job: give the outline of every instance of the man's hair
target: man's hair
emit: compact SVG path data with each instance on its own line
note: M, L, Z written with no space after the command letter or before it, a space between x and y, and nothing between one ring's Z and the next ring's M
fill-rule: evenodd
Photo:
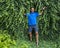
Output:
M30 9L32 8L36 9L34 7L30 7Z

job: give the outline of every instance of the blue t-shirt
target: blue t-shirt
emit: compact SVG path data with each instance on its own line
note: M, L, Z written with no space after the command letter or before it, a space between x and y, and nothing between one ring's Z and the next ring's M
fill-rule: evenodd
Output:
M29 12L31 13L27 13L26 15L28 18L28 25L36 25L37 23L37 16L39 16L39 13L37 12Z

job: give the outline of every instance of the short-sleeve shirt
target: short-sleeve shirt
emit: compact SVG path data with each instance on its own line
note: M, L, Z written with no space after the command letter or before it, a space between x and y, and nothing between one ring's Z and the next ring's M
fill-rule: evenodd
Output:
M29 12L31 13L27 13L26 15L28 18L28 25L36 25L37 23L37 16L41 15L37 12Z

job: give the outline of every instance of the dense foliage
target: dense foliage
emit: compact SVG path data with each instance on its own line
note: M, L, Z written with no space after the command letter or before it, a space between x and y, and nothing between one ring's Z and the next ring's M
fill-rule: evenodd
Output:
M1 29L0 31L0 48L8 48L12 45L14 45L16 44L14 39L13 41L10 36L9 34L8 36L8 31L6 30L2 31Z
M28 21L27 23L27 18L25 18L23 17L24 13L30 12L30 7L33 6L35 7L35 10L39 12L39 14L43 6L47 6L47 9L45 10L43 15L38 17L37 19L38 23L39 31L39 36L41 37L42 35L42 37L51 39L56 40L57 39L58 40L60 33L60 0L0 0L0 30L8 30L8 34L10 34L12 38L16 39L17 37L20 38L18 37L23 38L27 38L28 30L28 23L27 25ZM4 37L4 34L3 35Z

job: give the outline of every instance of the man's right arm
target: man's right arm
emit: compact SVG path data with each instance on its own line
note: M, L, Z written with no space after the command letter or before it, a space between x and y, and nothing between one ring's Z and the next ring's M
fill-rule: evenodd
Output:
M26 14L25 14L22 16L26 17Z

